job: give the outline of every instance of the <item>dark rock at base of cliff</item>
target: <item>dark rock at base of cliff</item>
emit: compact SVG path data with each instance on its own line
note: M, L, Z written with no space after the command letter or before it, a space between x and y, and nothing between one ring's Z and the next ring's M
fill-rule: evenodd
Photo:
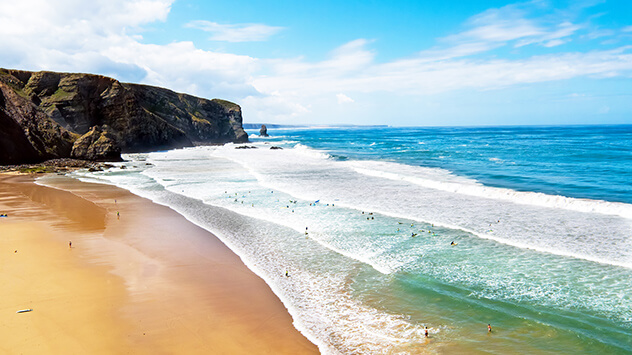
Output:
M79 138L74 144L71 153L71 158L95 161L122 161L121 154L121 149L117 143L116 138L113 134L109 132L107 127L93 126L91 130Z
M98 168L103 169L111 168L113 165L96 162L66 158L62 158L56 159L47 160L43 162L35 164L5 165L0 166L0 172L16 172L30 174L53 173L59 173L61 174L80 169Z
M281 150L284 148L276 146L273 146L269 148L272 150Z
M259 135L262 137L269 137L269 135L267 133L267 128L265 124L263 124L263 126L262 124L259 132L261 133Z

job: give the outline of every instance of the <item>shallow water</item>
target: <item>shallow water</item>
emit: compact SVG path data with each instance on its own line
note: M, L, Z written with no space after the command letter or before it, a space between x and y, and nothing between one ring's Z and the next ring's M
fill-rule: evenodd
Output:
M609 353L632 353L632 204L631 126L599 126L595 127L436 128L328 128L269 130L273 138L251 137L253 149L235 149L234 145L195 148L126 156L127 161L106 172L76 173L81 179L111 183L168 206L217 235L271 286L295 318L295 326L326 353ZM424 338L423 327L430 328L430 338ZM487 333L487 323L493 324L493 333ZM273 144L284 149L271 151Z

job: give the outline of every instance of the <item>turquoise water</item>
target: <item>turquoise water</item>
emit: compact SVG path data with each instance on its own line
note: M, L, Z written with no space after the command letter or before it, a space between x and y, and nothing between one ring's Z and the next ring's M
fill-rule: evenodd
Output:
M261 138L250 132L253 149L235 149L234 145L195 148L125 156L128 161L106 172L77 173L81 179L115 184L170 207L217 235L272 287L294 317L295 326L326 353L362 354L439 353L632 354L632 145L632 126L590 126L578 127L419 128L350 128L270 129L271 138ZM430 331L429 339L422 334L426 325ZM494 327L491 334L486 331L488 322Z

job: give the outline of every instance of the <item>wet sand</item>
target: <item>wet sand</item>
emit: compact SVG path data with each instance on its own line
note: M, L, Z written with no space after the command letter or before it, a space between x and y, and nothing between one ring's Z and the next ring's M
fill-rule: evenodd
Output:
M315 354L319 350L293 327L290 315L268 286L245 266L238 257L210 233L194 225L170 209L111 186L85 183L61 176L53 182L59 189L35 185L28 176L0 175L0 213L9 215L0 219L0 349L0 353L40 354L45 353L82 354ZM15 313L23 309L33 309L29 312Z

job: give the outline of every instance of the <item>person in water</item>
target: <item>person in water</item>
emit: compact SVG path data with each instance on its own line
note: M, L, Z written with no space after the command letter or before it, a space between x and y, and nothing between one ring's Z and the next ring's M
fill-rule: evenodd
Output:
M491 333L492 332L492 328L490 324L488 324L487 328L488 326L488 333Z
M425 337L427 338L429 335L429 331L427 325L424 330Z

